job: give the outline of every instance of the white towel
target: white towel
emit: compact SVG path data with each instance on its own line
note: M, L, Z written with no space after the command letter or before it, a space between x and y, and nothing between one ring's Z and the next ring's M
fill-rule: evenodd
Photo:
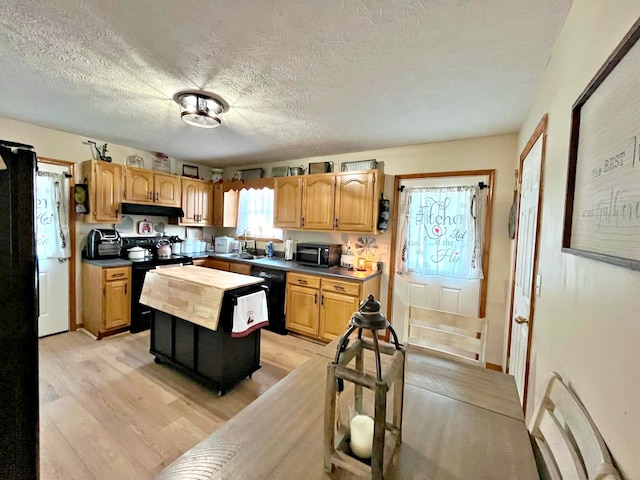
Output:
M234 308L233 318L232 337L243 337L248 335L257 329L268 325L268 314L266 296L264 291L260 291L237 298L237 304Z

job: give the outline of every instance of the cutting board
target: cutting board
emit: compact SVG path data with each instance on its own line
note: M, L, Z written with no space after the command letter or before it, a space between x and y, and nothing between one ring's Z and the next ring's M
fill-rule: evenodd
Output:
M217 330L222 302L225 291L264 282L261 278L244 275L196 266L183 266L153 270L146 273L140 300L141 303L171 315L173 315L212 330Z

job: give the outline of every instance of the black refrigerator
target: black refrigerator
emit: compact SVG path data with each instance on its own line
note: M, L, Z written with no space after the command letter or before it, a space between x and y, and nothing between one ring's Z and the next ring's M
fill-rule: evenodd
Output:
M0 140L0 354L0 479L39 479L38 456L38 338L37 331L38 309L37 270L34 227L34 188L36 165L36 154L31 146Z

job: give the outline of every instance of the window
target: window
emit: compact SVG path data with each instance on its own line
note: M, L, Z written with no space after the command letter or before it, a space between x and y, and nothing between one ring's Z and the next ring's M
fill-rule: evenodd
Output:
M243 189L239 191L237 228L237 236L245 235L245 231L249 235L261 238L283 239L283 229L278 229L273 227L274 213L274 190L269 188L264 188L259 190L253 189Z
M481 261L482 257L482 243L484 224L484 210L486 203L486 194L476 186L461 186L459 187L430 187L406 188L401 206L400 238L403 243L399 270L428 275L436 275L459 278L483 278Z

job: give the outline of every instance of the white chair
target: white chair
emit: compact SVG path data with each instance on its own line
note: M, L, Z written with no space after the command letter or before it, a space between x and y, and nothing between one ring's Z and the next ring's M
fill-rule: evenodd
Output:
M537 407L528 430L535 443L536 459L542 479L565 480L619 480L620 476L613 464L605 444L590 416L575 394L563 382L561 377L553 371L549 376L543 398Z
M406 345L414 345L436 351L464 362L485 367L485 360L487 329L487 322L486 318L469 317L415 306L410 304L405 307L404 330L404 337Z

